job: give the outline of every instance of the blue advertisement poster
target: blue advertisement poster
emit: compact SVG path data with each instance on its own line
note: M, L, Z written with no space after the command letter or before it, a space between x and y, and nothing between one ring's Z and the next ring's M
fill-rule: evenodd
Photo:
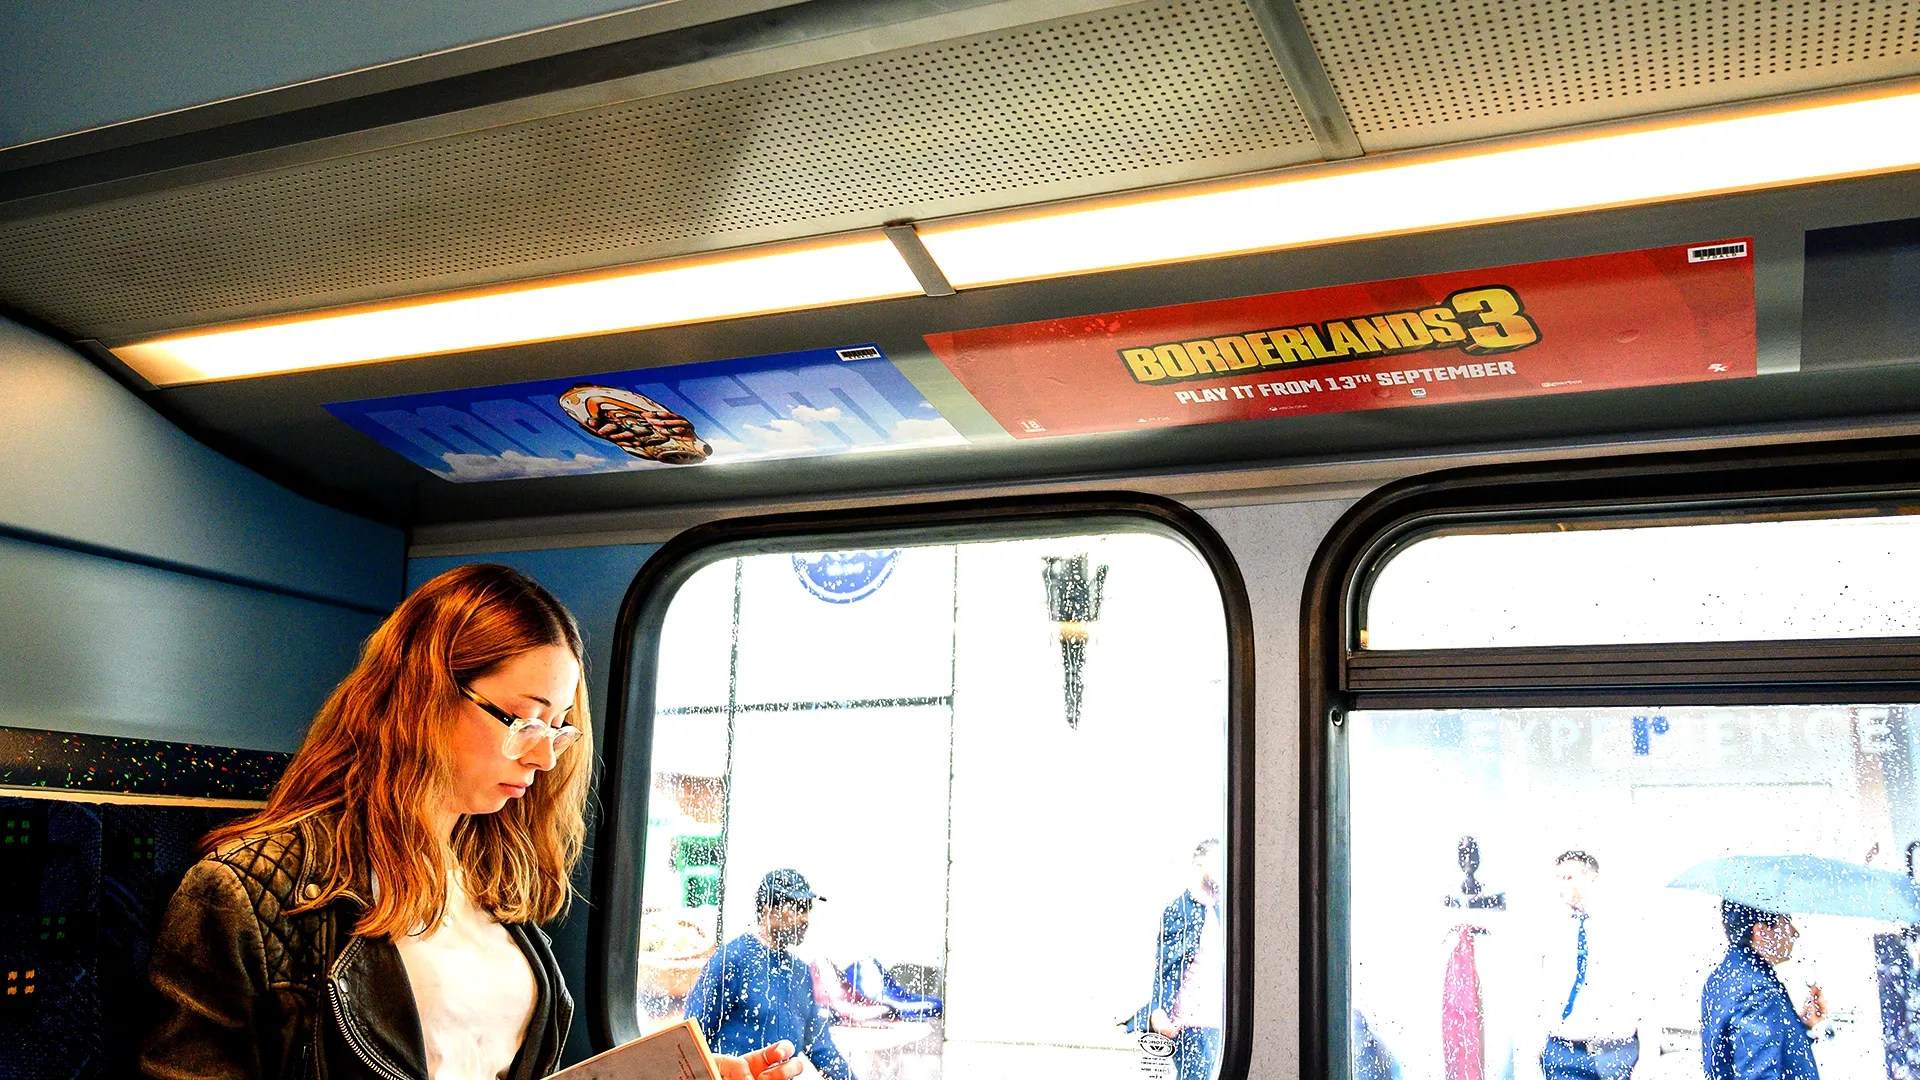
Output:
M730 462L961 444L966 441L923 397L875 345L863 345L331 404L330 413L429 471L455 483L684 467Z

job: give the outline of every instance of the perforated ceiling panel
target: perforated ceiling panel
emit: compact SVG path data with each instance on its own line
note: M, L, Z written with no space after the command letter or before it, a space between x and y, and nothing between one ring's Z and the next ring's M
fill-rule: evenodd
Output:
M1294 163L1318 156L1312 136L1244 0L1165 0L901 52L653 98L234 178L0 225L0 298L69 329L108 339L262 313L396 295L926 216Z
M1669 110L1920 73L1920 0L1446 0L1298 0L1298 8L1356 133L1369 151L1411 147Z

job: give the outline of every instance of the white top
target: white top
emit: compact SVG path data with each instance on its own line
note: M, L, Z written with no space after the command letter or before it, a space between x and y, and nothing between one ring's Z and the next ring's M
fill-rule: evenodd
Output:
M1640 1026L1643 1009L1638 981L1646 977L1646 967L1635 960L1640 948L1632 927L1615 915L1603 912L1586 916L1587 956L1586 975L1573 999L1573 1010L1563 1019L1561 1015L1576 980L1580 920L1570 909L1561 909L1566 913L1553 925L1541 957L1540 1005L1549 1034L1569 1040L1610 1040L1631 1038Z
M1220 913L1217 908L1207 907L1196 950L1182 975L1180 986L1170 1018L1176 1026L1183 1028L1222 1028L1224 1019L1225 956Z
M438 929L399 939L396 944L408 976L424 1036L429 1080L494 1080L506 1076L519 1049L536 1003L537 987L529 962L506 930L466 894L457 871L449 877L447 912Z

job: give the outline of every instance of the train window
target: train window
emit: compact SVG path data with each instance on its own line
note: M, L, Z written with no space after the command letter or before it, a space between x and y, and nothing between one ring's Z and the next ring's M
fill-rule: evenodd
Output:
M1811 1052L1826 1080L1879 1080L1890 1058L1913 1051L1912 1032L1883 1028L1885 995L1896 990L1904 1019L1915 943L1904 931L1920 918L1907 877L1905 849L1920 837L1920 805L1913 774L1920 729L1904 706L1639 707L1356 711L1348 716L1351 1008L1356 1028L1356 1074L1419 1077L1563 1075L1584 1065L1602 1076L1701 1077L1703 1022L1736 1005L1721 968L1729 953L1721 893L1788 916L1798 941L1784 941L1774 972L1800 1017L1783 1012L1771 1020Z
M631 850L632 967L609 976L614 1039L692 1018L723 1053L792 1037L829 1078L1126 1075L1213 1065L1221 1056L1232 942L1229 859L1233 658L1227 607L1215 565L1180 532L1124 519L955 534L863 535L845 547L815 536L698 551L639 604L636 657L626 729L645 744L621 753L645 779L644 822L618 828Z
M1920 1060L1920 889L1913 878L1920 828L1920 575L1909 566L1917 519L1903 514L1916 478L1899 458L1793 461L1796 492L1759 498L1787 470L1758 455L1751 467L1667 482L1651 467L1621 462L1564 480L1514 472L1497 508L1475 510L1477 478L1418 480L1374 496L1335 531L1309 582L1308 679L1306 881L1323 883L1304 904L1308 1023L1303 1073L1355 1080L1724 1080L1733 1076L1909 1077ZM1898 490L1848 488L1866 476L1898 473ZM1670 501L1620 499L1666 483Z
M1621 527L1560 521L1522 531L1455 531L1426 536L1402 547L1377 570L1366 593L1361 644L1379 650L1920 635L1920 563L1911 554L1920 544L1920 516L1894 515Z

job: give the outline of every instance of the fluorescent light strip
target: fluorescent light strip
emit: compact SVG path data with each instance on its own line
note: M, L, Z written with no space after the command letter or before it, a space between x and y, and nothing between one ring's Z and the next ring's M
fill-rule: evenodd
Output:
M1773 187L1920 167L1920 93L1909 87L1887 96L1701 120L1660 127L1395 164L1389 158L1303 177L1044 212L919 226L920 238L953 286L963 288L1361 238Z
M1898 92L1627 130L1444 155L1407 154L1249 183L920 225L919 237L949 282L963 288L1813 182L1920 167L1920 93L1909 86ZM861 238L756 251L571 280L174 336L115 348L116 355L158 386L411 357L920 294L918 281L886 237Z
M175 336L114 348L120 359L158 386L411 357L920 294L921 287L891 241L881 235L778 249L531 286Z

